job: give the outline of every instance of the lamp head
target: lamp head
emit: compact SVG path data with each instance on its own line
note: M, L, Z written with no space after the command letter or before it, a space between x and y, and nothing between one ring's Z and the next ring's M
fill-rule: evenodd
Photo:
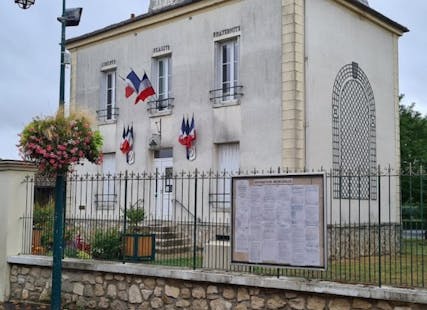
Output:
M65 23L65 25L66 27L71 26L76 26L79 24L82 12L82 8L68 8L63 12L63 16L57 18L61 23Z
M19 7L23 9L27 9L33 5L34 5L35 1L36 0L15 0L15 3L18 4Z

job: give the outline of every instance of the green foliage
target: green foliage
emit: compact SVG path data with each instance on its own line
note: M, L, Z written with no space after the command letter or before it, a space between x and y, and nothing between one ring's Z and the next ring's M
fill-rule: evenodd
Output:
M78 250L77 250L77 258L82 259L90 259L93 257L88 253L84 251Z
M36 203L34 207L33 216L33 229L41 231L40 238L40 243L43 248L48 251L52 249L53 245L53 232L54 210L54 200L49 200L47 204Z
M129 230L133 232L137 232L140 230L140 226L145 218L145 212L143 208L133 207L132 207L126 210L126 216L127 222L129 225Z
M408 106L400 104L400 137L401 159L401 184L402 216L404 229L427 229L427 183L425 169L427 162L427 116L424 116L419 112L415 110L415 102ZM400 100L405 96L401 95Z
M423 198L423 204L427 203L427 183L425 179L425 174L422 170L427 164L427 116L424 116L419 112L415 110L415 102L408 106L400 105L400 143L401 165L402 176L401 178L402 202L406 205L420 204L422 196ZM408 221L409 214L402 213L403 219ZM415 216L411 213L412 218ZM402 99L403 95L399 97ZM408 210L413 210L409 208Z
M54 202L53 200L49 200L47 204L43 205L39 203L35 203L34 207L33 216L33 228L38 229L53 227L54 207Z
M121 258L121 244L122 246L121 233L117 229L113 228L107 228L105 229L98 229L95 233L91 242L91 254L93 258L98 259L111 259L113 260Z
M427 164L427 116L424 116L419 112L415 110L415 103L408 106L400 105L400 135L401 157L401 162L406 170L409 164L415 165Z
M64 256L66 257L73 258L77 258L77 249L73 247L66 247L64 250Z

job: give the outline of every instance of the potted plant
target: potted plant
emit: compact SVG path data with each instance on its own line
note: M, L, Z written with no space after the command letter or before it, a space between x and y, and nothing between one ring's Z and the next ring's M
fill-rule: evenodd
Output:
M125 211L126 217L126 222L128 226L128 230L127 231L134 233L138 233L147 232L145 229L149 227L143 227L142 224L145 218L145 212L143 208L135 207L131 207Z
M126 229L124 236L124 254L125 258L136 261L141 260L153 260L155 253L155 235L149 233L149 227L144 226L142 225L145 218L145 210L141 207L131 206L130 208L125 210Z

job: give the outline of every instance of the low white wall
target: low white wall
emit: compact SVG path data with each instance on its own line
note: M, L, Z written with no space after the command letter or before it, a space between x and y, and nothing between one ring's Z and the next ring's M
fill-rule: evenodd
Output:
M27 203L27 188L30 184L22 182L26 176L33 176L35 171L35 167L27 162L8 160L0 160L0 251L0 302L7 300L9 293L9 267L7 263L7 257L11 255L16 255L20 253L23 236L23 230L22 219Z

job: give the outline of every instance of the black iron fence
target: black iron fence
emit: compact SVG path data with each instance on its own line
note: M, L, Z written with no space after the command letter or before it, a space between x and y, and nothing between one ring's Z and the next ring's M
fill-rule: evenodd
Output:
M329 171L325 172L327 262L327 270L312 270L285 268L271 268L230 264L231 212L231 177L238 175L288 175L288 171L283 170L226 172L200 171L161 174L155 173L120 173L112 175L69 175L66 182L65 239L64 256L85 259L99 259L125 261L139 261L143 263L176 266L198 269L208 269L238 271L263 275L292 276L352 283L420 287L426 287L427 271L427 224L426 171L420 167L406 171L396 171L390 168L365 173L358 171L354 173ZM46 185L41 191L38 184L52 184L28 178L28 194L33 199L28 199L27 213L23 216L24 236L22 254L51 255L53 240L53 200ZM371 195L365 188L375 188L375 195ZM371 182L376 185L367 187Z

